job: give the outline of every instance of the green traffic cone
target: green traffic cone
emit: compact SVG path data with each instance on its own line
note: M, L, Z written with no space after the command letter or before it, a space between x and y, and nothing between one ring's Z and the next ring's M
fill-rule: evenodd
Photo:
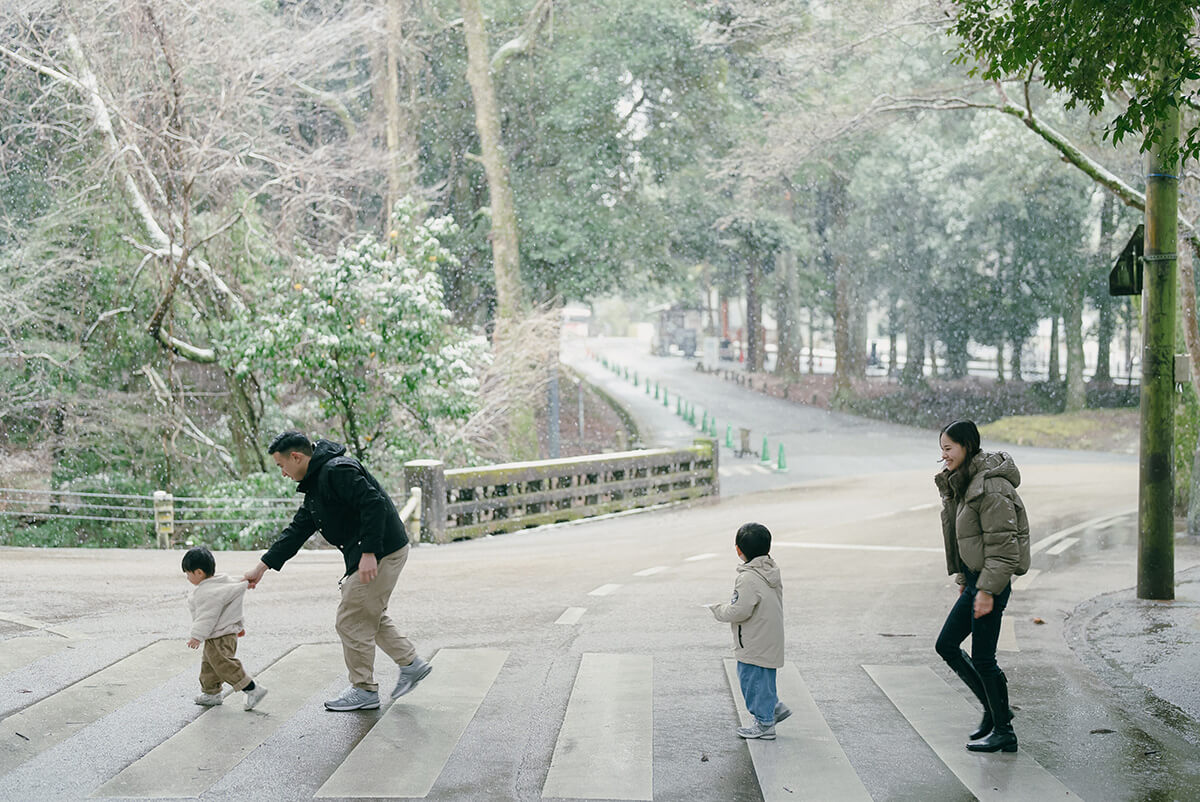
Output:
M664 407L669 407L668 400L668 391L664 386L662 397Z
M654 399L657 400L659 399L659 385L656 381L655 385L654 394Z
M770 459L768 444L766 436L764 436L763 441L761 452L761 462L768 463Z
M787 472L788 470L786 462L783 443L780 443L778 452L777 469L778 472Z
M727 424L725 440L725 446L732 449L734 447L732 435L732 428L731 424Z
M703 414L701 428L703 432L707 433L709 426L708 422L709 420L707 410Z

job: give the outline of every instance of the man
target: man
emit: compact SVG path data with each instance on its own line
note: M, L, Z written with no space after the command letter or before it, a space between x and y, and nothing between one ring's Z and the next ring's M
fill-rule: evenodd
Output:
M269 568L279 571L317 529L344 554L345 568L336 623L351 684L339 698L325 702L326 709L336 712L379 708L378 686L373 675L376 644L400 666L399 678L390 696L395 699L411 691L433 668L417 654L410 641L400 633L386 613L388 601L410 552L404 526L391 499L359 461L345 454L345 446L321 439L314 444L300 431L284 431L271 442L267 450L284 475L298 483L297 491L304 494L304 501L291 522L262 557L258 565L244 575L251 589L255 587Z

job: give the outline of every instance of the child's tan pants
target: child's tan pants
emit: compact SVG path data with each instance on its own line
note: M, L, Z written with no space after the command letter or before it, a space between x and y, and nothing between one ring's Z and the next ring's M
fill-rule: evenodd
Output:
M231 685L235 691L240 691L252 681L246 673L240 661L236 658L237 634L228 634L219 637L206 639L204 643L200 675L200 682L203 692L209 694L219 694L223 682Z

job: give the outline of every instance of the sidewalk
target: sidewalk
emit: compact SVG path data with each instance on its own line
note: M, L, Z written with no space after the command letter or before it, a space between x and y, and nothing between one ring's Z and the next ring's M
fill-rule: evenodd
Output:
M1172 602L1137 600L1135 588L1127 588L1096 596L1080 604L1072 613L1064 633L1068 643L1080 658L1128 702L1139 707L1196 746L1200 746L1200 565L1177 571L1176 598ZM1200 544L1196 538L1178 538L1177 548L1191 549Z

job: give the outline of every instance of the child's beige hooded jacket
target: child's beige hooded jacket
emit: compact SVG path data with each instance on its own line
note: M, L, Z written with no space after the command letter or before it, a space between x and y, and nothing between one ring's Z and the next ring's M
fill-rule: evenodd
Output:
M730 603L714 605L711 609L717 621L730 622L734 640L734 655L738 661L766 668L781 668L784 663L784 623L782 605L782 583L779 568L769 555L763 555L738 566L734 589Z
M246 581L218 573L204 580L194 587L188 602L194 620L189 636L201 641L243 631L243 598L248 586Z

